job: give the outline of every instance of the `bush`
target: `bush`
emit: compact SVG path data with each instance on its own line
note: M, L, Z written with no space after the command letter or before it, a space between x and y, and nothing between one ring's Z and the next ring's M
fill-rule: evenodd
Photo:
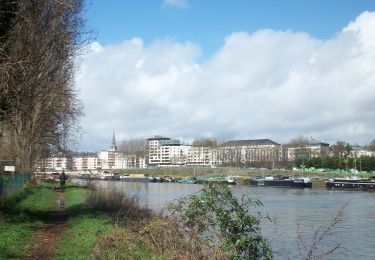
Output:
M263 204L258 200L243 196L240 202L234 195L228 186L220 184L211 184L203 188L198 194L177 200L176 202L171 204L168 208L176 219L180 229L191 238L190 241L196 244L196 247L205 247L201 250L214 250L218 247L230 259L272 259L273 253L267 240L261 235L260 224L261 216L254 216L249 213L250 206L259 206Z

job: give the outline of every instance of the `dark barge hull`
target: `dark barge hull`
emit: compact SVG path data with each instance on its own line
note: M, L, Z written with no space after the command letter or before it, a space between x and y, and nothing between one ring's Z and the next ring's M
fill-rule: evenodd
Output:
M292 187L293 185L293 180L264 180L264 186L281 186Z
M308 183L300 182L293 182L292 187L297 188L312 188L312 182L306 182Z
M250 185L259 186L263 186L264 184L264 180L262 179L254 179L252 177L249 181Z
M326 188L329 189L340 189L355 190L374 191L375 191L375 182L373 181L355 181L342 180L338 181L327 181L326 184Z
M283 187L302 188L312 188L312 183L310 182L302 182L294 180L285 179L273 180L254 179L250 179L250 181L249 181L251 185L259 186L263 186L278 187Z

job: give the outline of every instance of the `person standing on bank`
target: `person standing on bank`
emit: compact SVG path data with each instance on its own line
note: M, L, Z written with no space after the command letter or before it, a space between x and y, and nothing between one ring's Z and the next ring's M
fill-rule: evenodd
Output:
M67 178L67 176L64 171L64 169L60 175L60 188L62 192L64 191L65 187L65 182Z

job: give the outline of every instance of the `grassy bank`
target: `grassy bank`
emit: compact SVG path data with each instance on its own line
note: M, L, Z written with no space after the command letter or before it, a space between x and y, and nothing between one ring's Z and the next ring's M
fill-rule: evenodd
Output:
M99 257L103 259L116 259L120 258L135 259L147 259L151 258L168 259L174 254L169 252L173 247L163 247L153 242L162 232L164 224L148 210L139 206L137 200L112 189L107 190L99 189L90 189L67 183L64 195L65 204L68 215L68 227L59 238L54 251L54 259L83 259ZM28 257L35 241L36 230L42 226L47 216L54 212L60 194L51 188L57 184L51 183L42 183L35 185L30 185L12 194L3 200L1 204L0 225L0 259L24 259Z
M46 212L49 212L53 210L57 197L57 193L53 192L49 185L29 185L24 188L13 193L1 201L0 222L0 259L21 258L25 258L32 247L34 231L42 224L42 220Z
M104 189L94 187L90 187L90 189L71 186L65 190L65 203L69 217L68 221L69 227L63 235L59 239L54 256L57 259L79 259L91 257L102 259L172 259L177 257L188 258L195 253L188 243L176 229L174 224L147 209L140 206L136 198L130 198L123 193L115 189L115 187Z

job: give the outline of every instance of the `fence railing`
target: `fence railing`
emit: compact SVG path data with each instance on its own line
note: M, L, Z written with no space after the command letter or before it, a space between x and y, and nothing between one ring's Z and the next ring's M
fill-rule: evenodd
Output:
M15 191L20 188L27 182L28 182L31 176L29 173L18 173L20 174L0 175L0 197L6 196L5 195Z

